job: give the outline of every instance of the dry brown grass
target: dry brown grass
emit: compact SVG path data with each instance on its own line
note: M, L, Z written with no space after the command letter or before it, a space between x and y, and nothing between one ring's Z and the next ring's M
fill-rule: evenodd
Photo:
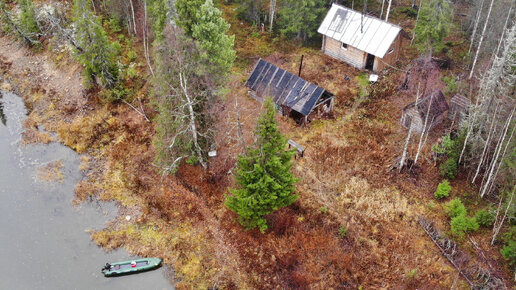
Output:
M43 181L50 182L63 182L64 178L64 176L61 170L64 166L61 159L56 161L53 161L46 164L45 166L39 167L37 169L38 178Z

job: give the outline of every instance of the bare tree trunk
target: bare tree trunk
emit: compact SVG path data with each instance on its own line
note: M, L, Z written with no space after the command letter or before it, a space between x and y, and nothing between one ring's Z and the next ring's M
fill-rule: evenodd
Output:
M134 29L134 35L136 36L137 34L135 18L134 6L133 5L133 0L129 0L131 9L133 25Z
M422 2L424 0L421 0L420 3L420 5L418 7L418 11L415 24L414 28L413 37L412 37L410 45L412 45L415 38L415 31L417 27L418 22L421 8Z
M477 178L483 163L484 157L488 147L489 147L492 134L494 129L497 130L495 129L497 128L493 128L495 123L496 123L496 114L499 106L496 106L491 123L487 140L486 140L485 144L480 160L479 164L478 164L476 172L472 180L472 183L475 183L476 178Z
M483 188L481 192L481 197L483 198L486 193L491 181L495 179L494 172L500 152L506 137L508 129L512 121L513 114L515 109L513 109L510 116L507 121L507 125L504 126L504 131L502 135L501 136L501 140L499 141L495 150L495 155L493 156L491 168L488 177L487 181ZM514 128L513 128L509 142L514 132ZM501 159L500 163L504 161L502 160Z
M493 235L491 241L491 245L493 245L499 232L502 227L508 212L511 207L516 187L515 186L512 191L503 216L500 222L498 222L498 213L502 202L502 198L500 201L500 204L498 208L497 214L497 218L493 227Z
M484 25L483 29L478 46L476 52L472 67L470 72L469 79L471 79L474 73L475 68L478 58L478 57L485 34L488 24L494 0L491 0L491 1L486 19Z
M273 24L275 15L276 7L276 0L270 0L270 26L269 31L272 32L273 30Z
M416 155L413 165L414 165L418 162L417 161L420 154L423 143L423 141L425 134L427 131L427 127L429 114L430 110L433 100L433 94L431 97L430 103L427 110L422 134L421 133L420 138ZM417 109L417 106L416 107ZM433 123L433 120L432 121Z
M387 22L389 17L391 5L392 4L392 0L389 0L388 7L387 9L385 21Z
M484 0L482 0L482 1L478 10L472 34L469 48L468 53L468 54L472 52L471 51L474 41L476 34L476 33L480 19L483 6Z
M402 155L399 166L399 171L400 173L405 165L405 160L407 155L408 147L412 133L413 129L413 127L411 123L405 143Z
M382 0L381 13L379 18L382 19L383 15L384 9L385 0Z
M497 49L495 55L495 57L497 57L500 49L501 47L502 42L504 41L504 37L505 31L509 21L512 10L512 6L511 6L508 13L504 26Z
M147 26L147 8L146 4L147 0L145 0L143 1L144 5L144 24L143 31L144 51L147 64L152 75L154 78L154 74L151 63L150 62L149 50L148 46L147 31L148 27Z
M183 73L179 73L180 80L180 84L187 102L186 104L188 108L189 112L189 124L192 135L195 149L196 147L197 156L200 162L204 169L207 169L207 165L202 154L202 150L199 144L198 139L198 132L196 124L196 120L194 111L193 107L194 105L193 101L190 97L188 92L187 85L188 85L186 80L183 76Z

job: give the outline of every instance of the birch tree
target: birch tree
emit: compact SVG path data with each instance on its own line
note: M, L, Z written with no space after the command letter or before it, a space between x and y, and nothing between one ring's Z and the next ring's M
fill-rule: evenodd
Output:
M475 55L472 66L469 76L469 79L471 79L474 73L475 68L482 43L485 36L486 31L491 13L494 1L495 0L491 0L487 15L479 42Z
M154 82L155 93L153 97L157 105L159 115L157 119L157 132L154 143L158 152L156 162L164 171L174 172L183 160L193 164L198 163L207 169L207 153L210 148L212 129L208 111L213 100L211 94L212 86L204 68L207 64L202 61L199 51L194 43L183 35L179 29L167 28L165 32L165 37L157 52L156 67Z

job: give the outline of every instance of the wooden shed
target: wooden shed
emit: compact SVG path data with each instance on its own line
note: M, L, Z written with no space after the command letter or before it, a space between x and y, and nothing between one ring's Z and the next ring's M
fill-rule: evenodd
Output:
M461 95L457 94L450 100L450 109L448 113L448 118L453 121L459 123L466 117L469 111L469 107L471 106L471 100Z
M281 110L282 114L291 116L300 123L305 123L309 120L309 116L315 112L319 113L333 111L333 105L334 95L328 92L324 89L270 63L260 58L245 84L251 91L249 92L251 96L261 102L267 97L271 97L275 103Z
M412 126L414 131L418 132L419 134L423 133L426 121L426 126L429 131L444 120L445 112L448 111L449 107L444 95L439 89L430 95L406 106L402 112L401 124L407 129Z
M369 15L365 15L359 12L334 3L319 28L317 32L323 35L322 52L332 57L345 62L357 68L370 70L376 72L381 71L389 65L393 65L398 59L403 46L404 38L408 38L407 33L400 27Z

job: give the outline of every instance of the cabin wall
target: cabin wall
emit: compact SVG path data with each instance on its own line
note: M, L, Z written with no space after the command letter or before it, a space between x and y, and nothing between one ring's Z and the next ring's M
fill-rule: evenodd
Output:
M399 58L401 53L401 50L403 46L403 40L402 33L399 33L396 39L395 40L391 45L387 51L386 55L382 59L378 58L375 58L375 61L373 69L376 72L382 71L390 65L393 66ZM394 49L394 51L393 52L389 54L390 49Z
M341 42L326 36L323 36L323 45L322 52L334 58L338 59L347 63L357 68L362 69L365 67L365 63L367 54L363 51L359 50L352 46L348 45L347 49L343 49L341 46Z

